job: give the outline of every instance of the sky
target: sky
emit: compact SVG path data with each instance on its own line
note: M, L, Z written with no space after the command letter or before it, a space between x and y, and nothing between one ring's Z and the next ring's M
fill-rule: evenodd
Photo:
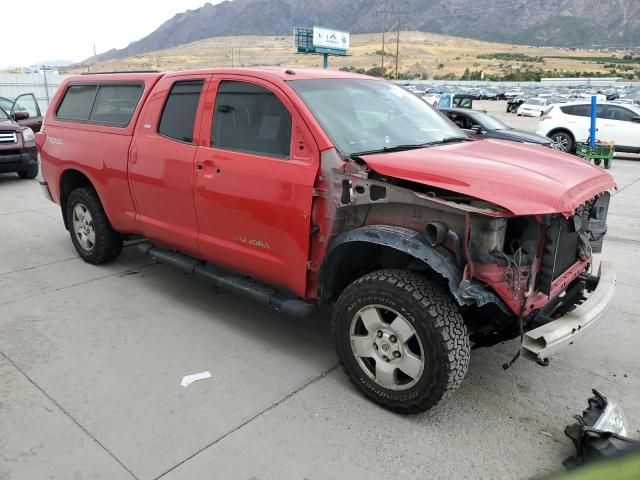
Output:
M195 9L205 4L206 0L31 0L25 3L19 0L3 0L3 18L12 20L2 22L3 44L12 46L0 50L0 68L10 66L27 66L44 61L61 59L79 62L93 55L93 46L95 42L97 52L101 53L114 48L122 48L154 31L158 26L178 13ZM218 3L222 0L207 0L212 3ZM11 43L6 42L7 37L13 39Z

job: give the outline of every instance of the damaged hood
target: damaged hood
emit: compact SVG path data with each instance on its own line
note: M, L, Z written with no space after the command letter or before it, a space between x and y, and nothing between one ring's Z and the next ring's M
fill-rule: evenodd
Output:
M466 195L498 205L517 215L525 215L559 213L570 216L577 207L597 194L615 187L614 179L601 169L579 158L544 147L497 140L481 140L389 153L365 155L361 157L376 173L447 190Z

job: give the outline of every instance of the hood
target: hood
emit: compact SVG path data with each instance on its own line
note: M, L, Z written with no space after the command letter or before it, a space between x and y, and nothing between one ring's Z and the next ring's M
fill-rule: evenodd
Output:
M0 129L12 131L19 131L23 129L16 123L12 120L3 120L5 121L0 120Z
M500 138L524 142L528 142L538 144L551 144L552 140L549 138L544 136L515 129L510 129L508 130L498 130L494 131L495 135Z
M488 139L382 154L366 155L362 157L372 170L380 174L460 193L498 205L517 215L525 215L559 213L570 216L577 207L597 194L615 187L614 179L601 169L576 157L537 145L531 145Z

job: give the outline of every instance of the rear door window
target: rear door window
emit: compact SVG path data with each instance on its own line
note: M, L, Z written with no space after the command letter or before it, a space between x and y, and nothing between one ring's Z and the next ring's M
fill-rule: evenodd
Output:
M219 87L216 99L211 138L211 146L220 148L261 155L283 158L289 158L290 154L292 122L291 114L277 96L272 92L261 86L245 82L231 81L222 81Z
M194 126L198 105L204 81L202 80L190 80L188 81L177 81L172 87L166 102L159 125L158 130L158 134L186 143L192 143Z
M605 112L604 118L606 119L631 122L631 120L637 115L632 111L623 107L611 105L608 105Z

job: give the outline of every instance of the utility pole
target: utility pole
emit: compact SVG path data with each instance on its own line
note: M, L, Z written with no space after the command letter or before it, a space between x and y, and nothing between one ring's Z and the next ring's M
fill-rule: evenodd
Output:
M50 100L48 87L48 83L46 74L47 70L51 70L51 68L45 65L43 65L39 68L41 69L44 76L44 83L47 106L49 105Z
M235 65L234 58L234 47L231 47L231 59L232 67L236 66Z
M96 45L94 41L93 45L93 49L94 57L98 56L97 55L96 49Z
M388 5L388 1L384 0L383 5L377 9L377 13L382 15L382 37L381 60L381 66L383 77L384 75L384 61L386 45L386 38L387 30L386 26L387 20L387 14L394 16L404 15L410 12L391 9L387 9ZM398 74L398 64L399 42L399 34L400 24L399 17L395 17L398 18L397 23L392 26L389 32L391 32L396 28L396 63L395 67L396 73L396 79Z
M382 15L382 37L381 60L381 72L383 78L384 76L384 66L385 44L386 21L387 5L387 0L384 0Z
M397 81L398 77L398 73L399 55L399 48L400 26L400 22L398 19L397 23L396 42L396 48L395 69L395 78Z

